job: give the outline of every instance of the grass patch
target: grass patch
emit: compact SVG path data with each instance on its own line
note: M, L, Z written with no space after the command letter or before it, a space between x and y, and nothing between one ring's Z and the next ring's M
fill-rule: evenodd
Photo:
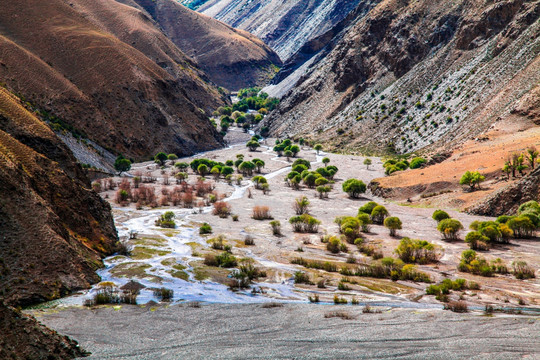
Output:
M176 278L183 279L181 280L188 281L189 279L189 274L182 270L177 271L171 270L170 271L166 271L172 276Z
M149 246L161 246L166 245L168 241L166 239L155 237L145 237L131 241L129 242L136 246L138 245Z
M151 268L151 265L147 264L141 264L131 262L133 263L128 263L120 264L111 269L111 274L117 277L138 278L143 278L148 279L153 282L159 283L163 280L160 277L146 273L147 269Z
M171 253L171 251L165 250L161 250L140 246L136 246L132 251L132 253L131 258L132 258L136 260L142 260L149 259L156 256L163 256L167 255Z

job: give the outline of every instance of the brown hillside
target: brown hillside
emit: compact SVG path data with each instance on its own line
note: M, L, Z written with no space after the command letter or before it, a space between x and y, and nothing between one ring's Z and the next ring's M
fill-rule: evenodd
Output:
M135 2L152 16L161 27L167 36L183 51L197 61L198 65L206 72L215 83L231 90L236 90L256 85L264 85L275 73L274 66L281 66L281 61L276 53L255 36L245 31L236 29L205 15L200 14L189 9L172 0L125 0L127 4Z
M0 303L0 340L0 358L5 359L69 359L85 356L86 354L78 345L75 341L60 335L55 331L49 329L37 322L33 317L25 315L12 308Z
M201 73L191 66L189 61L163 34L153 27L151 19L137 10L110 0L65 2L58 0L46 2L27 0L6 2L0 15L0 81L41 109L51 112L104 146L137 158L145 157L160 150L185 154L221 146L221 139L204 114L224 103L216 89L201 79Z
M89 184L73 156L48 127L21 106L15 98L4 89L0 88L0 194L0 227L2 236L0 240L0 295L10 304L29 304L57 298L75 290L85 288L100 279L94 271L101 265L100 257L113 253L117 240L117 236L108 204L89 188Z

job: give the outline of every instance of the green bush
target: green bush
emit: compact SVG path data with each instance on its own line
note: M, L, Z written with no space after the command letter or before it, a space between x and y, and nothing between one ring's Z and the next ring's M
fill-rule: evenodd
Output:
M369 215L365 213L360 213L357 215L357 219L360 221L361 225L361 231L365 233L368 233L370 230L370 226L372 223L370 216L371 215Z
M371 220L376 224L383 224L384 220L389 214L389 213L385 207L381 205L376 205L373 209L371 213Z
M175 222L174 221L175 216L174 212L170 211L168 211L163 214L155 221L155 225L164 228L175 228L176 226Z
M206 234L211 234L212 232L212 227L207 223L203 223L199 229L199 234L203 235Z
M315 218L307 214L301 214L303 215L294 216L289 219L289 223L293 226L293 231L303 233L314 233L318 232L318 228L321 222Z
M531 267L524 261L514 261L512 264L514 276L518 279L526 279L535 278L535 270Z
M468 272L473 274L478 275L489 277L493 275L493 269L485 259L478 256L474 250L465 250L462 254L460 262L458 266L458 270L464 272Z
M363 213L370 215L375 207L379 205L375 202L371 201L359 208L358 213L359 215Z
M343 183L342 188L344 192L348 193L348 195L352 198L359 198L360 194L365 193L366 189L367 189L366 185L363 181L355 179L348 179Z
M449 214L442 210L437 210L433 212L432 218L439 223L440 221L451 218L450 217Z
M474 250L486 250L490 247L488 246L489 238L481 234L480 232L476 231L472 231L467 234L465 238L465 242L469 244L470 248Z
M461 230L463 230L463 225L458 220L454 219L445 219L440 221L436 229L442 234L444 239L450 241L458 239L458 235Z
M407 238L403 238L400 242L399 246L396 248L395 252L402 261L406 263L414 263L425 264L437 262L441 258L442 254L441 248L424 240L418 240Z
M397 230L403 229L402 228L402 224L401 220L397 217L388 217L384 219L384 226L389 229L390 233L390 236L394 237L395 235L396 237Z
M425 159L420 157L416 157L411 160L410 165L409 164L410 169L416 169L422 167L428 161Z
M524 216L518 216L514 217L507 221L506 225L513 231L514 237L519 238L525 238L532 237L536 229L532 221L528 217Z
M469 191L474 191L476 186L480 187L480 183L484 181L485 177L478 172L474 172L466 171L463 175L460 180L460 184L469 186Z

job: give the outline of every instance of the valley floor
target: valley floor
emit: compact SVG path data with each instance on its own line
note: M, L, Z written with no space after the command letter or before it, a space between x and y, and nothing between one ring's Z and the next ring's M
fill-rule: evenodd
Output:
M34 315L46 325L77 340L84 349L93 353L89 359L320 359L510 359L522 358L537 359L540 354L540 323L536 317L500 315L488 317L477 314L458 314L437 310L426 310L382 309L383 313L362 313L362 307L300 304L285 304L276 308L258 304L226 305L212 304L195 307L184 304L168 306L129 306L88 309L68 308L57 311L47 310L33 311Z

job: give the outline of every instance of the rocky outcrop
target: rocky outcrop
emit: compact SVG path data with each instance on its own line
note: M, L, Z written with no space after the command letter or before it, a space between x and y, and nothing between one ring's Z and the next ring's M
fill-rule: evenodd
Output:
M366 14L359 16L339 33L327 55L315 58L308 67L299 68L303 73L295 78L295 82L278 107L261 125L269 127L272 135L308 138L326 144L327 148L351 151L389 152L406 153L428 148L446 151L463 142L484 132L495 122L514 112L526 111L534 117L535 111L515 104L532 93L540 80L538 44L540 4L536 1L499 1L494 4L481 1L417 1L393 0L379 3Z
M55 331L49 329L39 323L32 317L25 315L13 308L7 306L0 302L0 340L0 358L17 360L20 359L56 359L61 360L81 357L89 355L78 346L77 342L59 334Z
M145 159L161 150L180 155L191 154L198 151L214 149L223 145L222 139L208 119L208 115L219 106L227 103L205 74L157 28L152 20L140 10L111 0L78 0L67 2L59 0L47 1L26 0L5 2L0 17L0 82L43 112L44 118L57 117L65 124L64 128L73 129L104 147L136 159Z
M237 28L243 29L257 36L277 52L283 61L287 61L308 42L328 32L344 19L357 5L363 2L359 0L289 0L283 1L273 0L269 1L255 0L208 0L197 10Z
M95 270L102 266L101 258L114 252L118 240L112 217L110 205L91 189L89 182L73 155L46 125L23 107L14 96L0 88L0 195L0 296L9 304L26 305L54 299L80 289L87 288L100 279Z
M514 215L521 204L531 200L540 201L540 168L537 168L526 176L519 180L497 191L479 203L465 210L472 214L488 216Z
M242 30L235 29L221 22L202 14L192 11L172 0L123 0L127 3L138 6L149 14L172 42L185 53L196 61L198 66L218 85L234 91L243 88L264 85L273 77L281 65L281 60L277 54L254 35Z

